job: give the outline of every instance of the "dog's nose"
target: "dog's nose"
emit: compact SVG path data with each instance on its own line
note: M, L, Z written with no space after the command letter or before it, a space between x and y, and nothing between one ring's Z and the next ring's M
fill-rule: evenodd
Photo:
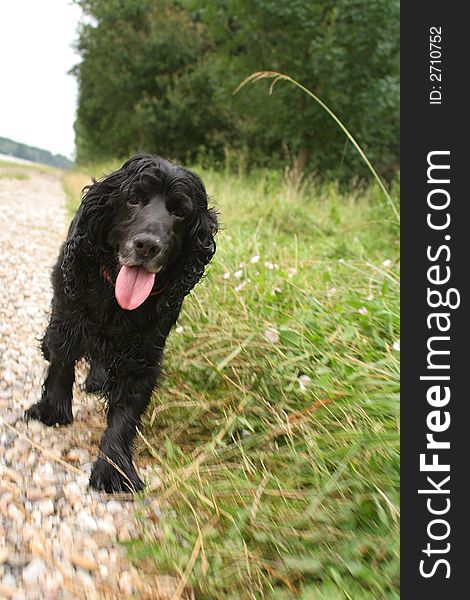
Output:
M134 238L133 244L136 252L140 257L151 258L157 255L160 250L159 239L154 236L147 234L140 234Z

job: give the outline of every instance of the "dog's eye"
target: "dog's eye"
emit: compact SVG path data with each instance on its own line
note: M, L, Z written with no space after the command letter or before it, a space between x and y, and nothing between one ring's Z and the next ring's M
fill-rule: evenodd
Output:
M127 201L128 205L132 206L136 206L140 204L140 202L138 198L136 197L130 197Z
M167 203L167 209L170 214L180 219L184 218L186 214L186 211L183 203L180 201L174 199Z
M172 214L178 218L182 219L185 215L185 211L184 211L183 207L177 205L170 210L171 214Z

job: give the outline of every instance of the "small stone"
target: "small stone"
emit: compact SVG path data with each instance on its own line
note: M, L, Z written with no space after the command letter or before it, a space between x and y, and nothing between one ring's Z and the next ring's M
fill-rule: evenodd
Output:
M63 447L59 444L54 444L51 449L51 452L56 456L61 457L61 456L63 452Z
M124 542L129 541L132 539L131 532L128 525L127 524L125 525L119 529L117 537L120 542Z
M42 531L49 534L51 533L53 528L53 524L50 519L44 519L42 523Z
M27 525L23 527L22 532L22 536L24 541L28 541L32 540L33 536L35 536L35 530L31 525Z
M133 593L134 592L134 588L132 584L132 581L131 576L129 571L123 571L119 577L119 587L122 592L127 595L129 595Z
M9 425L13 425L21 418L21 414L17 413L18 412L13 412L7 414L3 416L3 420Z
M36 464L37 458L35 454L33 453L31 453L28 457L26 462L27 466L32 467Z
M70 543L73 539L73 535L72 531L70 527L67 523L63 522L60 523L59 535L62 542Z
M61 586L63 579L60 573L47 573L45 581L45 592L47 592L46 597L55 599L59 597L59 587Z
M100 565L99 570L100 574L103 578L107 578L109 576L109 572L107 567L105 566L107 565Z
M53 485L49 485L51 486L47 486L44 490L45 497L52 498L56 498L57 494L57 488Z
M54 469L52 465L50 463L46 462L43 466L43 472L44 476L49 477L54 476Z
M87 461L88 459L88 453L86 450L78 448L74 448L70 449L66 456L67 460L71 462L78 463L83 463Z
M44 516L48 516L54 514L54 504L52 500L51 499L47 499L38 503L38 509L41 513Z
M24 514L18 509L16 505L12 504L8 507L8 516L14 521L19 524L23 523L25 518Z
M162 514L162 513L159 500L154 500L150 502L150 507L154 514L157 518L161 518Z
M82 511L77 514L77 518L78 526L82 529L93 531L97 531L97 524L95 519L89 514L83 511Z
M15 445L16 449L21 453L25 452L29 450L30 450L31 446L27 440L23 439L19 439Z
M148 485L151 490L155 490L161 486L162 485L162 481L158 474L154 474L156 473L151 473Z
M103 548L99 548L97 552L97 556L100 563L101 564L107 563L109 556L107 548L101 547Z
M31 512L31 518L34 524L35 524L38 526L40 526L42 518L42 516L39 510L36 509Z
M23 570L22 575L23 581L26 586L30 587L38 584L46 570L46 565L43 559L38 558L34 558Z
M78 512L82 510L83 508L83 503L79 501L74 501L72 507L73 511ZM66 508L68 508L67 506Z
M13 382L14 378L15 378L11 370L7 369L6 368L3 372L3 380L8 383L9 383Z
M270 327L265 330L264 335L267 340L271 343L274 344L278 344L280 340L280 337L279 332L276 328Z
M44 498L44 490L40 488L37 487L27 488L26 495L27 499L32 502L35 502Z
M98 521L97 525L99 530L111 536L115 536L117 531L116 527L113 523L108 520L103 519Z
M10 573L6 573L3 577L0 584L0 597L12 598L16 591L17 587L15 577Z
M71 562L76 566L82 568L86 570L91 571L95 570L98 566L97 562L93 559L88 556L77 554L72 554L70 557Z
M70 501L72 501L81 498L83 495L82 491L78 485L75 481L71 481L66 483L63 487L64 496Z
M32 540L30 546L32 555L36 557L41 557L44 555L45 549L44 551L44 546L42 541L38 539L34 539L36 540Z
M93 587L93 581L91 576L88 571L78 568L77 571L77 576L85 587Z
M39 421L35 420L32 420L28 422L28 431L34 433L38 433L44 430L45 426Z
M10 469L6 467L4 467L0 469L0 474L2 475L2 479L5 478L9 480L10 481L17 483L21 482L21 476L18 472L13 469Z
M73 566L69 562L62 560L57 564L57 567L59 571L62 576L63 577L67 579L73 579L75 575L75 572Z
M114 500L111 500L107 502L107 511L111 514L116 514L122 511L122 505L118 502Z
M6 546L4 547L0 547L0 565L2 565L6 562L7 562L10 555L10 548Z

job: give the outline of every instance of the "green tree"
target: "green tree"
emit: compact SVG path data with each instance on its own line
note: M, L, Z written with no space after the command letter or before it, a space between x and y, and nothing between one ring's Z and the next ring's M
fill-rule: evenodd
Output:
M342 134L322 110L300 91L281 83L269 99L259 83L244 89L233 98L232 90L253 71L272 70L287 74L311 89L347 124L371 158L383 170L392 171L397 167L398 146L399 0L334 0L319 2L300 0L208 0L202 8L196 0L188 0L188 4L206 24L219 50L211 57L214 75L221 84L222 101L231 106L237 133L237 143L250 148L271 160L274 155L283 159L285 154L294 157L300 171L308 161L311 167L322 173L343 166L348 175L363 167ZM266 92L271 83L264 82Z
M74 70L79 82L79 100L76 125L78 160L92 160L125 155L137 150L151 151L181 160L192 160L203 146L217 159L223 157L224 147L244 153L251 164L272 166L290 163L300 172L306 167L320 174L366 174L353 149L329 117L301 91L285 84L278 85L272 97L267 94L269 82L248 86L234 96L233 92L242 80L255 71L270 70L283 72L298 80L320 96L351 130L370 158L382 173L391 174L397 168L398 146L398 43L399 9L398 0L223 0L179 0L76 0L85 13L77 47L83 60Z
M210 90L206 84L204 66L199 64L207 45L201 28L177 3L165 0L77 0L86 17L80 28L77 48L83 60L73 70L79 82L79 97L76 124L77 157L79 161L96 160L118 156L122 157L134 151L144 150L185 158L202 145L211 145L211 132L219 125L217 115L211 112Z

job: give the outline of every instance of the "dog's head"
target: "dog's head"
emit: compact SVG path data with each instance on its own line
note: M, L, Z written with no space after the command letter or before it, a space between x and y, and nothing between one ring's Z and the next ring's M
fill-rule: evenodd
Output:
M66 244L62 266L65 291L68 296L75 297L86 291L87 283L84 279L83 266L90 261L98 263L106 278L115 285L116 298L121 307L130 310L139 307L153 291L163 287L174 288L175 293L186 295L199 279L215 251L214 235L217 228L216 212L208 208L206 191L199 177L190 171L158 157L147 155L137 155L129 160L117 171L86 188L82 203L72 227Z

